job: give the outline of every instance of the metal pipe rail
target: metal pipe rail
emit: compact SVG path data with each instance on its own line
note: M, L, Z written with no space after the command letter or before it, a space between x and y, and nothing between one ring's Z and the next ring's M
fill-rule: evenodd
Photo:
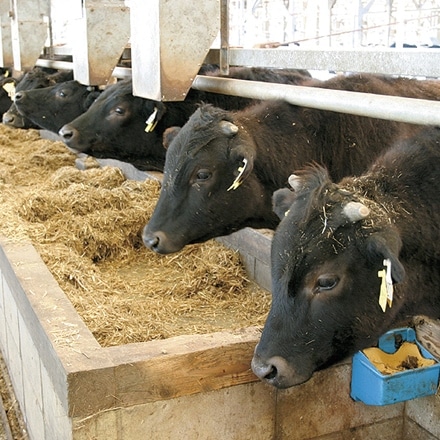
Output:
M41 67L57 69L72 70L74 69L74 63L70 61L61 61L46 59L39 58L36 62L35 66ZM113 71L112 74L113 77L125 79L126 78L131 78L131 68L125 67L120 67L116 66ZM93 84L96 85L102 85L100 84Z
M289 85L223 78L210 77L197 75L192 85L194 89L204 91L245 97L254 99L275 100L284 100L295 105L382 119L425 125L440 125L440 102L427 100L394 96L344 91L302 86Z

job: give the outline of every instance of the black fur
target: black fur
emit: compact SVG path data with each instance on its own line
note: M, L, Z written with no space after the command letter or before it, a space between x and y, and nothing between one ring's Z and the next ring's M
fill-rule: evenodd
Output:
M326 367L360 349L374 345L381 334L419 314L440 319L440 297L438 288L440 280L440 128L428 128L415 137L386 151L361 177L346 177L337 185L332 182L325 169L320 167L308 168L298 173L304 184L295 193L295 199L275 233L272 244L272 286L273 302L253 362L254 371L263 379L278 387L287 387L306 381L315 370ZM384 313L379 305L380 279L377 272L383 270L383 259L390 259L392 279L394 283L394 300ZM341 220L344 216L342 209L350 201L362 202L371 211L366 218L354 222ZM323 289L334 281L336 285Z
M168 149L164 179L164 187L151 219L144 231L144 241L147 246L160 253L176 252L186 245L230 233L245 227L264 228L275 228L280 221L272 209L271 197L274 191L287 185L287 178L293 171L312 161L326 166L332 178L336 181L347 175L359 175L371 164L378 155L398 139L408 137L422 127L409 124L369 118L290 105L284 101L271 102L265 101L246 108L240 111L232 112L206 105L196 111L174 139ZM440 98L440 81L429 81L421 85L419 80L391 79L377 75L352 75L336 77L327 81L313 81L309 84L318 88L328 88L380 94L400 94L410 96L426 94L428 98ZM248 160L243 183L235 190L226 191L236 177L244 159ZM239 130L232 138L222 134L221 125L225 121L232 122ZM199 169L210 172L210 179L197 182L194 177Z
M99 88L83 85L74 80L71 80L47 87L18 92L15 97L15 104L20 114L30 120L36 127L41 128L57 133L61 127L74 119L86 111L100 94Z
M53 69L45 69L36 67L25 73L22 77L18 79L15 91L17 93L25 91L43 88L52 86L57 83L67 81L73 79L73 71L69 70L63 70L57 71ZM4 113L2 119L3 123L12 127L25 129L32 128L38 128L40 127L24 116L20 114L14 102L13 102L7 112Z
M171 126L183 126L202 101L209 102L226 109L241 109L255 101L245 98L198 91L191 89L183 102L168 102L164 103L133 96L132 84L131 79L126 79L108 87L86 113L67 124L60 133L67 145L76 150L96 157L117 159L128 162L143 170L163 170L165 159L165 149L162 144L165 130ZM291 69L287 71L275 71L268 69L244 68L232 68L229 77L274 82L297 84L310 78L308 72ZM157 124L153 131L145 132L146 121L153 111L157 107L159 111L156 117ZM207 71L206 74L219 76L219 69Z

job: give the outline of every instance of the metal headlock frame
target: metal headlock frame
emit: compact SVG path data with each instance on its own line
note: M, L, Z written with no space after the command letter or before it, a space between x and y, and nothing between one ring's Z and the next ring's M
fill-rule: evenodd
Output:
M396 121L428 125L440 125L440 102L410 98L326 89L321 88L268 83L261 82L202 76L198 75L194 80L192 88L210 92L241 96L248 98L271 100L284 100L292 104L319 109Z
M300 69L369 72L397 75L440 77L440 50L432 49L373 49L369 48L357 49L303 49L295 47L271 49L231 49L228 45L228 0L219 0L221 10L220 19L221 43L220 50L211 49L204 62L219 63L222 71L226 73L230 65L241 65L280 68L287 67ZM369 94L309 87L265 83L214 77L196 76L191 86L194 89L258 99L285 100L292 104L327 110L411 123L431 125L440 125L440 102L410 98L382 95ZM39 59L36 64L40 66L59 68L72 68L72 63ZM113 76L126 78L132 75L131 69L116 67L113 71Z

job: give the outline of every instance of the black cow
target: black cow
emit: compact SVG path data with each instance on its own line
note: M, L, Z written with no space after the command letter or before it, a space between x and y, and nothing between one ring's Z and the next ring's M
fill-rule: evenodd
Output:
M410 323L412 317L418 314L440 319L440 128L428 128L416 137L389 150L361 177L346 177L338 184L333 183L326 169L319 166L304 169L291 179L294 189L294 200L274 234L271 251L272 279L272 305L252 362L252 369L259 378L279 388L285 388L307 381L316 370L324 368L362 349L375 344L379 336L394 327ZM391 306L386 303L387 288L394 290ZM378 304L383 281L384 304ZM286 187L278 192L290 192Z
M51 86L59 82L63 82L73 79L73 71L65 70L57 71L53 69L44 69L36 67L26 73L18 80L15 91L16 93L24 90L29 90L47 87ZM8 111L3 114L2 121L4 124L12 127L25 129L30 128L39 128L29 120L18 113L15 103L12 103Z
M131 163L141 170L163 170L165 158L165 151L162 144L162 137L165 129L171 126L181 126L185 123L201 101L212 102L219 106L230 109L242 108L255 101L245 98L190 90L186 99L182 102L170 102L164 103L133 96L131 79L127 79L108 87L94 103L88 111L62 128L59 133L63 140L71 149L100 158L111 158ZM296 84L311 78L308 72L291 69L287 71L256 68L236 68L231 70L230 77L236 78ZM206 74L218 76L218 71L207 70Z
M55 133L59 132L60 128L86 111L99 95L102 92L96 87L83 85L74 79L70 81L62 82L50 87L41 88L24 91L20 91L15 94L14 102L17 108L18 112L37 126Z
M272 209L271 198L274 191L286 185L290 172L313 160L328 167L332 178L338 180L346 175L359 175L388 146L396 139L410 135L421 126L294 106L284 102L264 102L238 112L229 112L208 106L198 109L174 139L168 149L164 173L163 185L157 205L143 235L145 245L156 252L165 254L178 251L188 244L200 242L236 231L247 226L258 228L275 228L279 221ZM393 94L440 99L440 81L423 81L389 78L372 75L353 75L315 83L317 87L358 91L382 94Z

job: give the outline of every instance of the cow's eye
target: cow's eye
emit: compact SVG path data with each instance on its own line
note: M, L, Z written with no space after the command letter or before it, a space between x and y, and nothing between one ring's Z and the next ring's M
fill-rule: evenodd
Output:
M61 91L58 92L58 96L62 98L66 97L66 93L65 92L61 90Z
M117 107L114 109L115 113L117 113L119 115L123 115L125 112L123 108L121 107Z
M198 171L196 175L198 181L204 181L208 180L211 176L212 174L209 170L203 169L202 169Z
M318 293L323 291L327 291L332 289L337 285L339 281L339 277L335 275L322 275L318 277L314 292L314 293Z

